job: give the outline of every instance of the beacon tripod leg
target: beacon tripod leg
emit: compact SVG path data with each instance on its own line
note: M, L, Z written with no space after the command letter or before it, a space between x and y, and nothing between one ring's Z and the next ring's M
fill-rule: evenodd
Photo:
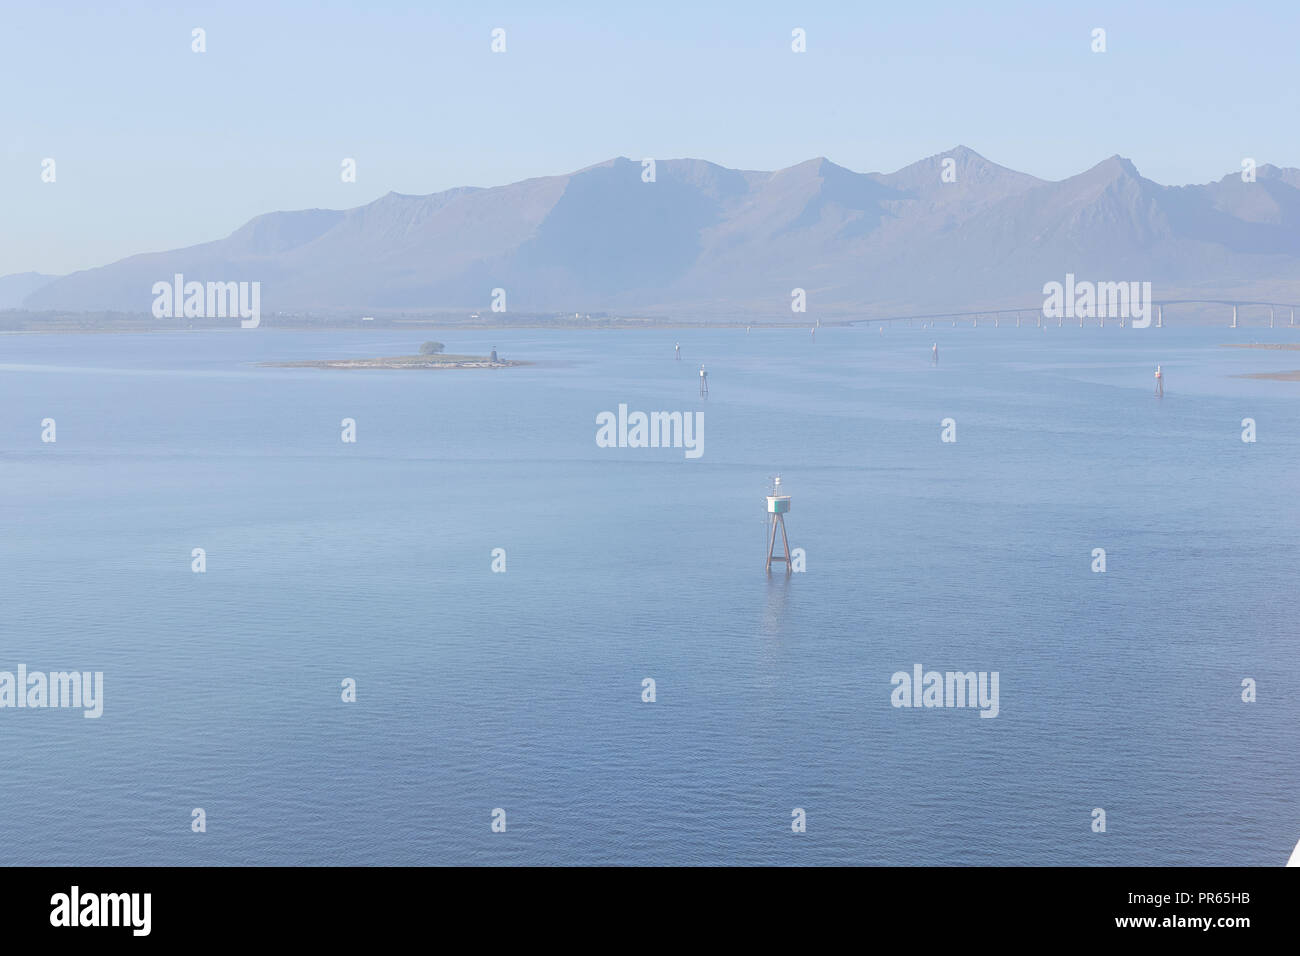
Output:
M765 570L770 573L772 563L784 561L788 575L792 571L791 558L787 535L782 515L773 515L769 540L769 553ZM778 526L779 524L784 551L784 557L775 557L775 545Z

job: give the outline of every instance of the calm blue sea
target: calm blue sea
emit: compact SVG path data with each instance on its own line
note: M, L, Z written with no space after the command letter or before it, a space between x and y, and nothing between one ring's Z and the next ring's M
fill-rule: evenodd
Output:
M105 710L97 721L70 710L0 709L0 845L9 864L1283 864L1300 835L1300 509L1300 384L1233 379L1241 371L1300 368L1300 353L1220 350L1224 341L1300 341L1296 329L986 328L792 331L228 332L0 337L0 670L103 670ZM597 448L595 416L623 403L634 411L705 411L704 450ZM408 354L434 336L452 352L486 352L538 363L509 370L353 371L257 368L260 361ZM892 674L928 669L1000 673L999 712L891 707ZM792 495L791 545L806 550L806 573L765 575L763 495L777 472ZM1166 397L1152 397L1155 365L1166 370ZM357 443L341 442L341 419L356 419ZM41 443L42 419L56 419L57 443ZM191 549L206 549L206 574L191 572ZM957 442L940 442L941 419L955 419ZM711 397L698 397L699 364L708 366ZM806 810L807 833L791 832L792 809ZM492 549L506 549L507 572L492 573ZM341 701L343 679L356 679L357 703ZM191 810L202 807L208 832L191 832ZM506 833L491 832L493 808L506 810ZM1245 417L1256 420L1257 442L1240 440ZM655 679L657 701L641 702L644 678ZM1092 832L1094 807L1106 811L1106 833ZM1106 549L1106 573L1090 570L1097 547ZM1244 679L1257 682L1257 702L1242 702Z

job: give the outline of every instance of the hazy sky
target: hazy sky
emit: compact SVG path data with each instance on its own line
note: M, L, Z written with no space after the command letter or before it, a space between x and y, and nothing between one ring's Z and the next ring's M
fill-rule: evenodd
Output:
M0 217L0 275L27 270L60 273L107 263L124 256L221 238L258 213L282 209L357 206L392 190L420 195L459 185L492 185L574 170L615 156L706 159L737 168L778 169L821 154L856 171L889 171L962 142L994 161L1052 180L1076 174L1115 153L1130 157L1145 176L1168 185L1210 181L1240 168L1242 158L1300 167L1300 2L1265 0L1252 4L1104 2L868 3L668 3L328 3L224 2L205 5L7 3L0 29ZM339 181L344 157L357 159L357 183ZM191 52L192 28L206 29L207 53ZM795 26L807 30L807 53L790 51ZM505 28L507 52L491 53L491 30ZM1107 53L1090 51L1093 28L1106 29ZM57 182L41 183L41 162L55 158Z

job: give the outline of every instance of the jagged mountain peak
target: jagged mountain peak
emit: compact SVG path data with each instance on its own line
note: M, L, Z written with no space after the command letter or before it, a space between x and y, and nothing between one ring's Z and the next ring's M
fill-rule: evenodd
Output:
M1092 167L1072 179L1079 181L1109 181L1123 179L1143 180L1142 176L1131 160L1125 157L1115 154L1101 161Z

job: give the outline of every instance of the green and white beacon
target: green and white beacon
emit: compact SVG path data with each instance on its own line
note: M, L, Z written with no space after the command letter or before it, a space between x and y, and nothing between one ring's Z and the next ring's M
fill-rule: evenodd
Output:
M770 574L773 562L784 562L787 574L792 572L790 550L783 516L790 511L792 497L782 492L782 481L779 475L774 478L770 494L766 497L767 511L770 516L769 548L765 570ZM779 556L775 551L778 529L780 533L784 554Z

